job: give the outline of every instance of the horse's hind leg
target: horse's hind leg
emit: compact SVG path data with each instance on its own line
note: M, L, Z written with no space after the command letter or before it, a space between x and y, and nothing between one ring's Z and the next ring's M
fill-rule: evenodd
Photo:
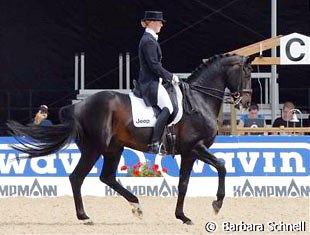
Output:
M75 205L77 218L82 221L86 224L92 224L92 222L86 214L84 210L84 208L81 193L81 187L83 182L85 178L92 168L98 159L100 155L100 153L94 150L88 150L84 148L80 148L81 153L81 157L76 167L72 173L69 177L72 188Z
M116 171L119 164L120 159L123 148L118 151L113 153L103 153L104 157L104 163L100 177L101 181L109 186L114 190L124 197L133 207L132 212L134 215L141 219L142 217L142 210L140 206L138 198L121 185L116 179Z
M197 145L194 149L194 150L197 154L197 158L202 161L211 165L216 168L217 172L218 170L218 175L219 179L218 183L217 200L212 203L213 208L215 213L218 213L222 206L225 195L225 181L226 169L224 163L214 156L214 155L207 151L207 149L202 143L201 145Z

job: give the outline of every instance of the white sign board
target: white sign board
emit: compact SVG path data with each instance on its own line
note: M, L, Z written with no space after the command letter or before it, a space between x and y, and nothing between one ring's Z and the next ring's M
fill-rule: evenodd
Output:
M296 33L292 33L292 34L287 35L280 38L280 64L294 65L303 64L310 64L310 37L300 34Z

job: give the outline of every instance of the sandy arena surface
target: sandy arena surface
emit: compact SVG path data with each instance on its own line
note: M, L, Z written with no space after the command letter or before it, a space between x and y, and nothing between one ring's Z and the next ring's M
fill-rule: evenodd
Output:
M185 214L192 219L195 224L191 226L185 225L175 218L174 214L176 198L162 198L140 197L140 202L143 208L144 214L143 221L131 215L131 208L127 202L122 198L114 197L84 197L85 210L95 223L92 227L82 224L76 219L72 196L49 198L4 198L0 199L1 210L0 229L0 234L210 234L205 229L206 222L214 222L219 226L215 234L238 234L241 232L227 232L223 231L222 222L239 223L253 223L257 224L262 223L266 225L269 222L297 223L304 220L306 224L306 232L298 232L298 234L310 234L309 226L310 224L309 212L310 204L310 198L226 198L223 208L218 215L214 215L211 203L214 198L187 198L185 202ZM250 232L242 234L293 234L289 232Z

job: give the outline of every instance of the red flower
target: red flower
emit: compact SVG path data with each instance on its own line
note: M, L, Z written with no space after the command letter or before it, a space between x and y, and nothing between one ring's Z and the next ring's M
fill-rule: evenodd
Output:
M124 170L130 169L125 165L121 167L121 171L126 171Z
M125 165L121 167L122 172L123 171L127 170L127 176L140 177L162 177L162 174L168 172L168 169L166 168L161 169L163 170L159 170L159 166L156 164L153 165L149 162L141 163L143 162L137 162L132 168L128 166Z
M153 168L154 171L157 171L159 167L157 164L154 164L152 168Z
M133 173L135 176L139 176L140 172L139 170L135 169L133 172Z
M139 162L133 166L134 169L139 168L143 165L141 162Z

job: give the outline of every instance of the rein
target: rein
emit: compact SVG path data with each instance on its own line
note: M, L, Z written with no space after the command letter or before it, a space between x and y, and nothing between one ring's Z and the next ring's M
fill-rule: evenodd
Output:
M231 92L227 92L214 88L206 87L198 85L190 84L189 83L189 87L194 90L204 94L215 98L220 100L225 103L230 104L236 105L240 103L242 96L241 98L240 92L236 92L232 93ZM217 94L213 94L208 91L211 91L219 93ZM227 98L225 100L225 97L229 97ZM233 100L229 99L232 98L233 98Z

